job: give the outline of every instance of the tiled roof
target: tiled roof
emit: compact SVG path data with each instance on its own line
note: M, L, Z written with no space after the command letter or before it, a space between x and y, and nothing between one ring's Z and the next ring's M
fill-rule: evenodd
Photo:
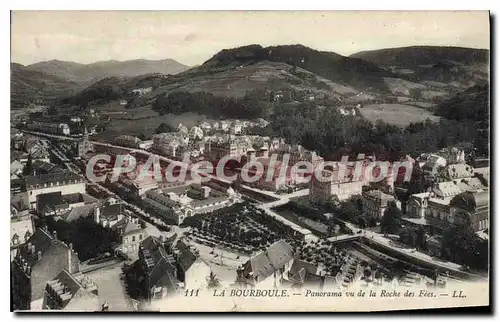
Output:
M294 262L291 267L289 273L294 281L303 283L306 282L308 275L316 275L318 271L318 266L311 263L300 260L294 260Z
M177 281L175 277L175 269L168 259L168 256L163 246L162 241L158 238L153 236L149 236L141 242L141 247L140 251L142 254L144 263L147 268L144 273L145 277L148 282L148 287L157 286L166 286L168 290L175 290L177 287Z
M179 241L176 246L176 247L180 252L178 260L178 264L185 273L199 258L199 256L191 249L189 245L185 244L183 241Z
M57 165L39 160L35 160L34 162L33 160L33 169L36 171L44 174L56 172L65 172L62 168Z
M469 210L477 210L480 208L488 208L490 200L488 191L478 191L474 192L465 192L456 196L451 200L450 205L458 207Z
M65 213L60 216L67 222L72 222L77 220L81 218L85 218L89 216L93 215L93 210L94 206L92 205L85 205L78 207L74 207L70 209Z
M64 247L68 247L60 241L53 238L51 234L40 228L38 228L23 246L19 248L20 254L22 258L26 260L27 264L31 266L38 261L38 253L40 250L42 257L46 250L53 245L60 245ZM29 245L34 246L35 252L34 254L31 249L29 247Z
M37 206L39 210L43 210L47 207L51 209L61 205L67 204L66 203L62 196L60 191L57 192L47 193L38 195L37 198Z
M36 188L41 187L45 184L53 183L55 185L62 185L80 182L84 182L84 178L69 171L61 172L40 175L34 176L27 176L25 179L25 183L28 190Z
M100 210L100 218L113 219L114 219L119 216L117 215L123 214L125 209L122 203L116 203L118 204L106 205L101 207Z
M284 266L284 264L293 258L293 249L289 244L282 240L281 240L268 247L265 251L258 254L247 261L245 265L248 272L253 272L253 277L259 281L264 279L272 275L275 271Z

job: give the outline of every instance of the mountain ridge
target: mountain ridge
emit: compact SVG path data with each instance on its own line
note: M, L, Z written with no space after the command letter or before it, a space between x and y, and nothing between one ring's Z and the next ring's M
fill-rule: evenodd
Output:
M489 49L484 49L464 47L448 46L405 46L398 47L361 51L348 56L354 58L359 58L370 61L380 66L394 65L400 67L405 67L429 64L435 64L444 61L453 61L465 63L488 63Z
M70 61L54 60L44 61L24 66L27 69L36 71L55 76L77 83L88 85L92 83L108 77L133 77L151 73L174 74L187 70L189 66L180 63L172 59L167 58L159 60L135 59L122 61L114 60L100 61L88 64L75 63Z

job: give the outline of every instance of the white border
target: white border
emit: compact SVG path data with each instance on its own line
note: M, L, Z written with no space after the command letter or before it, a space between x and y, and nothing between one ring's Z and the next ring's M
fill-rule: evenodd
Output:
M100 0L91 0L76 2L46 0L44 1L20 1L12 2L10 6L6 6L6 2L2 2L1 19L2 23L1 34L3 47L1 51L3 63L1 65L3 78L2 91L3 106L0 111L4 125L0 127L3 135L0 135L3 151L9 151L9 139L10 135L8 123L10 119L9 107L10 99L9 81L10 69L7 63L10 59L10 9L21 10L31 10L35 9L50 10L62 10L66 9L75 10L166 10L219 10L223 9L250 10L366 10L471 10L492 10L492 14L498 14L500 10L496 10L499 2L483 0L466 1L440 2L433 0L423 0L411 2L391 0L367 1L348 1L342 2L309 0L305 1L289 0L285 2L272 2L264 0L255 0L247 3L238 1L221 0L203 1L146 1L142 2L126 0L118 1L114 3ZM1 297L4 307L1 315L9 320L16 318L10 311L10 272L7 266L7 259L10 255L7 240L6 236L1 248L5 262L0 268L2 272L4 290ZM7 176L8 159L5 155L0 161L3 166L2 192L6 197L9 190L9 180ZM258 316L259 319L266 320L289 319L294 316L273 316L268 317ZM8 215L4 213L4 236L10 235L8 219ZM233 315L204 317L213 320L223 318L235 319ZM166 315L158 318L176 320L182 317ZM495 171L495 186L493 191L497 192L498 171ZM122 320L124 315L105 317L109 319ZM367 316L368 319L384 319L387 317L377 316ZM496 112L495 123L499 124L500 113ZM495 147L496 151L500 150L500 143L496 140ZM24 318L31 320L39 319L39 315ZM498 227L500 220L496 219L495 232L499 231ZM87 317L75 316L75 320L82 320ZM252 318L254 316L238 316L237 318ZM183 317L191 320L199 316ZM498 88L496 83L492 90L496 92ZM492 167L497 168L498 158ZM330 315L321 319L332 319ZM495 41L498 41L498 34L495 34ZM6 202L3 208L8 211ZM54 316L47 316L46 318L54 319ZM334 319L342 318L335 315ZM464 316L469 319L473 316ZM300 314L297 318L303 318Z

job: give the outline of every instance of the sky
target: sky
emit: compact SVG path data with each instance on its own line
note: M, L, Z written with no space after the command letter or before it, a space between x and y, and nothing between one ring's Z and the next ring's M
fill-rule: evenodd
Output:
M417 45L435 45L468 47L489 49L489 13L485 11L268 11L247 12L237 11L13 11L11 15L11 61L26 65L41 61L54 59L84 63L108 60L150 59L155 60L171 58L190 66L201 64L220 50L251 44L270 45L301 44L318 50L331 51L344 55L366 50Z

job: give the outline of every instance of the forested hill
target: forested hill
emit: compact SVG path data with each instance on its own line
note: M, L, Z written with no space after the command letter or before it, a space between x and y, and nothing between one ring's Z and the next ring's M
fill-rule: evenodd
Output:
M489 51L486 49L481 49L457 47L439 46L408 46L410 47L391 48L376 50L358 52L350 56L352 58L360 58L374 63L381 66L395 66L408 68L421 65L431 65L446 61L450 61L467 65L480 64L487 64L489 59Z
M441 103L436 110L436 115L441 116L448 119L461 121L466 120L484 121L488 119L490 106L489 105L489 85L482 86L476 85Z
M258 45L249 45L247 46L222 50L207 61L201 66L219 66L236 62L244 63L252 63L266 60L276 62L280 62L302 68L332 81L369 91L376 90L384 92L389 91L382 78L394 76L391 72L382 69L373 63L362 59L346 57L332 52L327 52L319 51L300 45L289 45L265 47Z
M32 104L47 104L54 101L59 97L66 95L70 95L81 88L77 84L65 80L59 77L28 69L21 64L11 63L11 108L20 108Z

